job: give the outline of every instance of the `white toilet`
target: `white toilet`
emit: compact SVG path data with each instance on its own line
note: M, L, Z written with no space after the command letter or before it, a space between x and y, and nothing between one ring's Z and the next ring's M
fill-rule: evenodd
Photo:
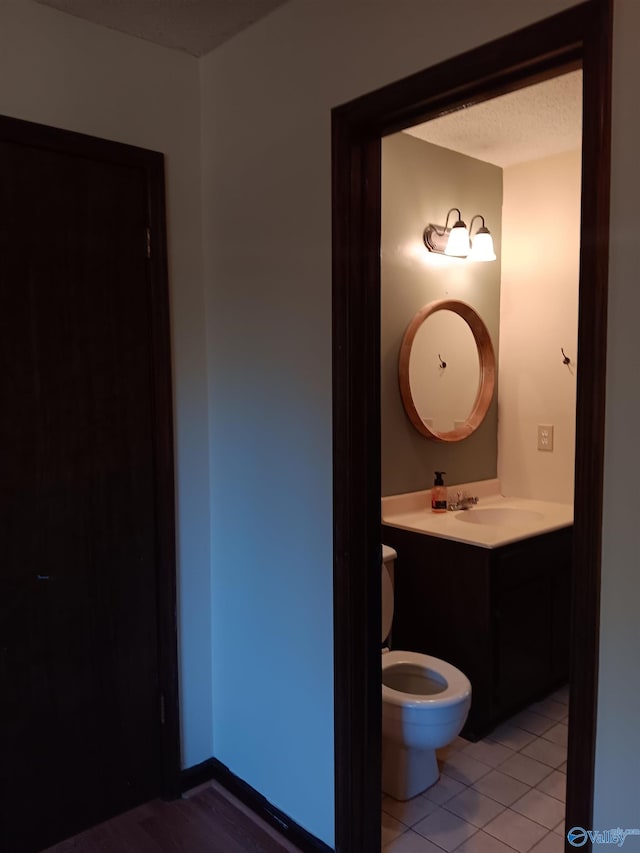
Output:
M383 648L382 657L382 791L398 800L407 800L424 791L438 780L439 774L435 750L446 745L455 739L465 723L471 703L471 685L467 677L455 667L437 658L413 652L393 651ZM382 644L386 641L390 632L393 618L393 589L392 576L397 553L393 548L383 545L382 580Z

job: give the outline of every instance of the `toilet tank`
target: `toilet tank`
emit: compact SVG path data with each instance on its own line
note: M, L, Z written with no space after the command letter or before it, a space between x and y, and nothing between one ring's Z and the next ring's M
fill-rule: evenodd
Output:
M395 561L397 557L397 553L395 549L390 546L382 544L382 556L383 566L387 569L393 585L394 581Z
M390 546L382 544L382 555L383 563L388 564L394 562L397 557L397 553L395 549Z
M391 631L393 619L394 603L393 581L394 563L398 553L392 548L383 544L382 549L381 584L382 610L381 642L385 643Z

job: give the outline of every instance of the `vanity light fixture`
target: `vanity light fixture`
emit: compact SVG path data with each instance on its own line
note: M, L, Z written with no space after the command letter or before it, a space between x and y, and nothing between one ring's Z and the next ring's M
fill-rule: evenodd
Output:
M488 261L496 259L491 235L485 224L484 216L476 214L471 221L471 227L476 219L482 219L482 224L471 241L470 232L463 220L460 209L454 207L448 211L444 227L430 223L425 229L423 235L424 244L430 252L477 261ZM449 222L452 213L457 213L457 219L450 229Z
M474 220L479 219L483 221L481 226L471 240L471 250L468 256L468 260L483 262L496 260L492 237L489 230L486 227L484 217L478 214L472 218L469 231L472 231Z
M429 251L456 257L466 257L470 251L469 234L466 224L462 221L461 212L458 208L452 208L448 211L444 227L433 224L429 224L425 230L423 236L424 241ZM449 229L449 218L455 211L458 217L453 226Z

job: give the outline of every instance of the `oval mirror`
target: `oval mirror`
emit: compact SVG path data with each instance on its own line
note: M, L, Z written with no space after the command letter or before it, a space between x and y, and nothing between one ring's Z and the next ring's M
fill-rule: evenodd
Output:
M489 333L483 321L472 307L458 300L442 300L425 305L415 316L407 328L400 348L399 365L400 392L405 410L414 427L422 434L437 441L454 442L466 438L475 431L486 415L493 396L495 384L495 356Z

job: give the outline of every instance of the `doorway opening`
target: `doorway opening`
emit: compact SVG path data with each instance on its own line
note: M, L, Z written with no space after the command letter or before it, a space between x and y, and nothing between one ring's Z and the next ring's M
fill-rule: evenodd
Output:
M335 632L336 848L340 851L368 851L380 847L379 802L381 720L379 643L380 619L380 337L380 297L381 137L456 110L582 68L583 74L582 196L581 209L577 402L576 407L575 510L572 570L571 693L566 817L568 825L591 825L595 742L601 522L602 506L591 498L601 494L604 428L610 136L611 25L612 9L609 0L592 0L495 42L448 61L336 109L333 114L334 316L334 615Z

